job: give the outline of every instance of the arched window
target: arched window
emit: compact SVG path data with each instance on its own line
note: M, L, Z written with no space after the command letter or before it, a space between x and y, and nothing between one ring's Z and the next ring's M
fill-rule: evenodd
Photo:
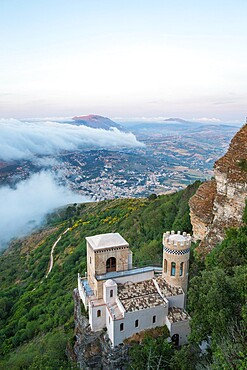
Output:
M137 320L139 319L135 320L135 327L137 328L139 325L139 320Z
M123 331L124 329L124 323L121 323L120 326L120 331Z
M168 260L164 259L164 273L167 273L167 261Z
M176 270L176 264L177 263L173 262L171 264L171 276L175 276Z
M101 310L97 310L97 317L101 317Z
M156 316L157 315L153 316L152 322L154 323L152 324L156 323Z
M180 265L180 276L183 276L184 262L181 262Z
M111 289L110 292L110 296L112 299L113 295L113 289Z
M106 264L106 272L116 271L116 259L115 257L111 257L107 259Z

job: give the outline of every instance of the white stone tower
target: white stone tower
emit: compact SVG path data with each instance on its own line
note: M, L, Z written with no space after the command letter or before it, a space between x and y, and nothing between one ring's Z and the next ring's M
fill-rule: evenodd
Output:
M174 231L170 232L163 233L163 276L167 282L169 284L173 286L182 287L185 293L187 292L188 277L189 261L191 242L191 235L184 232L181 234L179 230L176 235Z

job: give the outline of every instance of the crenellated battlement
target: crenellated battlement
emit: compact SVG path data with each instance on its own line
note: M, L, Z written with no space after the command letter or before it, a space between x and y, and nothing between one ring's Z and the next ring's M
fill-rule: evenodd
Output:
M163 245L165 248L176 249L180 250L187 249L191 247L191 236L185 232L181 233L179 230L176 234L174 231L169 232L168 230L167 232L163 234Z

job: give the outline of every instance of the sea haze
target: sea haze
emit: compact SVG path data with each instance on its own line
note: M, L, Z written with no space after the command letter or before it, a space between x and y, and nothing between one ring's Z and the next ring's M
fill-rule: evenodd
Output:
M71 191L64 186L58 185L52 173L43 171L32 175L27 180L21 181L13 188L6 186L0 187L0 199L1 203L0 212L0 250L5 248L10 240L17 237L22 237L26 235L42 225L45 219L45 215L53 210L66 204L80 202L80 203L89 201L89 198L84 197L77 193Z

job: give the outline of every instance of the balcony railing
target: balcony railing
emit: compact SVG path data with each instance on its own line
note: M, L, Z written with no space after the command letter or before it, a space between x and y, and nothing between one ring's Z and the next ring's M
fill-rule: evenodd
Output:
M143 267L135 268L135 267L129 270L125 270L119 271L110 272L103 274L97 274L97 271L95 275L95 276L97 280L102 280L113 279L119 277L131 275L153 271L156 272L162 272L162 267L152 266L145 266L147 267Z

